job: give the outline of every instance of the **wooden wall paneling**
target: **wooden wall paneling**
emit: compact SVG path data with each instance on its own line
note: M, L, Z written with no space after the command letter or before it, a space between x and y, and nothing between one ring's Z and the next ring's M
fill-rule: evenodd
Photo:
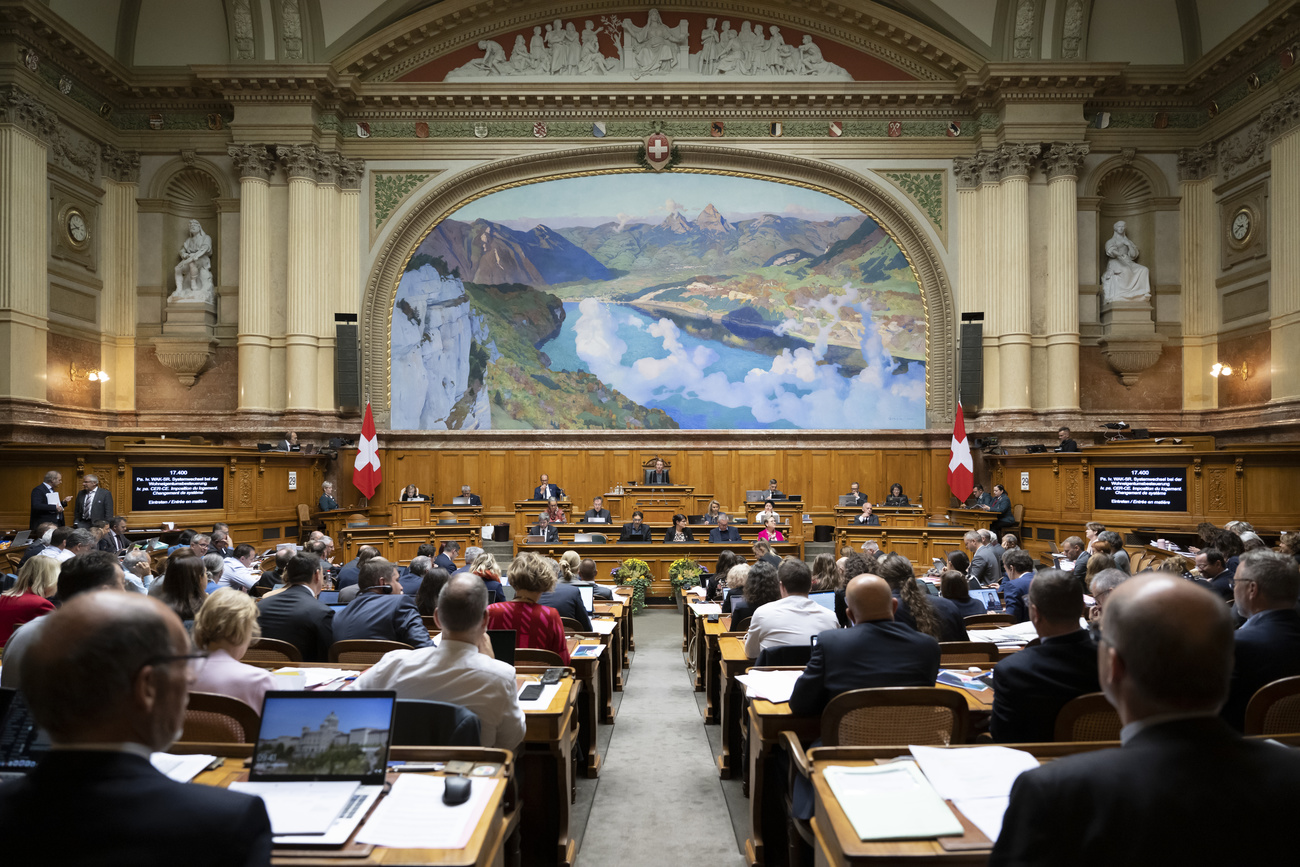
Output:
M1239 511L1269 521L1274 528L1292 531L1298 529L1294 523L1288 525L1288 520L1297 511L1297 501L1300 496L1300 460L1290 463L1264 463L1247 458L1244 462L1242 481L1243 496Z
M894 483L899 483L914 505L919 497L924 497L924 479L919 450L893 450L885 452L883 458L884 477L882 478L884 494L881 495L881 503ZM931 505L926 503L927 508Z
M847 484L834 474L835 462L829 449L810 449L803 452L803 466L800 472L804 480L802 486L803 504L803 513L813 515L813 523L827 523L825 518L834 513L830 506L835 503L841 486L847 491Z

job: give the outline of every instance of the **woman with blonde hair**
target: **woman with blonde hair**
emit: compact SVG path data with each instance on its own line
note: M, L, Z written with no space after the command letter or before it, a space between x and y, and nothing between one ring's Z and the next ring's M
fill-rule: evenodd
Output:
M484 553L477 556L470 566L470 571L480 577L488 588L489 596L489 604L506 601L501 580L501 570L495 557L489 553Z
M246 594L230 588L223 588L208 596L195 618L193 640L196 647L209 655L194 666L196 677L189 690L229 696L244 702L260 714L264 693L275 688L275 678L269 671L240 662L250 645L261 636L256 602Z
M581 558L576 551L568 550L563 553L559 561L560 573L560 580L567 583L571 582L578 579L578 573L581 562Z
M557 653L564 664L568 665L570 658L563 626L558 610L539 603L540 596L556 588L556 574L549 561L534 552L522 552L509 565L508 578L516 593L513 600L489 605L487 611L487 629L511 629L516 631L516 647L546 649Z
M55 594L61 563L53 557L33 556L19 570L17 582L14 587L0 595L0 648L4 645L18 627L53 611L55 606L48 599Z

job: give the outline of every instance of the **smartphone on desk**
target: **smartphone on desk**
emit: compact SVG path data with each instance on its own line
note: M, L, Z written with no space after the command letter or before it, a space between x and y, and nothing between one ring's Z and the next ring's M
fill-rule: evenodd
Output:
M519 701L534 701L540 698L544 687L539 683L532 683L525 686L518 696Z
M564 672L564 668L548 668L542 676L540 681L542 685L548 685L558 683Z

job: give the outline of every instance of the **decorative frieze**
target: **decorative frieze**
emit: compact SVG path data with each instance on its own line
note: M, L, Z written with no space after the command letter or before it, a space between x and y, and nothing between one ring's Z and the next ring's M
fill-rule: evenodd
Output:
M1179 151L1177 166L1179 181L1196 181L1201 180L1212 174L1214 169L1215 147L1214 142L1208 142L1198 147L1184 148Z
M110 144L105 144L102 150L101 157L101 166L104 175L114 181L125 183L137 183L139 179L140 165L140 154L136 151L124 151Z
M55 136L59 123L58 117L41 102L14 84L0 90L0 122L19 126L48 143Z

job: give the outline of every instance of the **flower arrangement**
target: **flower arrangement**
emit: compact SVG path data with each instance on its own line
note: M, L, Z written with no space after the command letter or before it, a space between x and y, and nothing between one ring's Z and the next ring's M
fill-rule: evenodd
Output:
M613 576L620 586L631 586L633 590L633 613L638 612L644 608L646 603L646 594L653 580L651 575L649 566L645 561L634 558L629 558L622 563Z
M702 567L694 561L687 558L680 558L672 562L669 569L669 577L674 591L682 596L688 588L695 586L699 583L699 577L703 572Z

